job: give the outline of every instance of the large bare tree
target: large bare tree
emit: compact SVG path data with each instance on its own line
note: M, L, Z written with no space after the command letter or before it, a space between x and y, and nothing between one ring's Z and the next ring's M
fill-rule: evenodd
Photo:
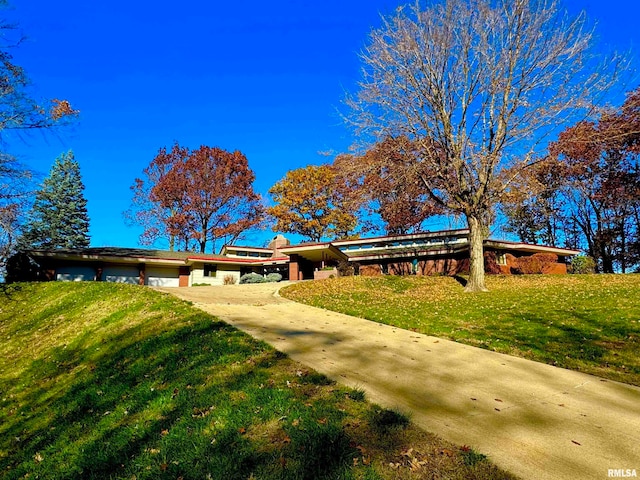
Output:
M483 241L487 234L494 208L508 183L523 168L532 163L552 132L560 126L584 114L610 85L618 64L615 58L604 62L591 55L592 33L583 14L572 18L553 0L443 0L431 2L423 8L420 1L397 10L394 15L382 19L382 27L372 31L367 45L361 54L363 76L356 94L346 99L351 111L349 118L366 142L405 135L418 146L417 160L422 166L406 170L406 182L420 182L431 199L448 211L466 218L470 232L470 275L466 291L485 291Z

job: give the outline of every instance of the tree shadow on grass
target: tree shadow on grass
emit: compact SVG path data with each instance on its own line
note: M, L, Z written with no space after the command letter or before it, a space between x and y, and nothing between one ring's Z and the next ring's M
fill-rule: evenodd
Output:
M293 390L281 390L271 386L270 368L288 359L269 347L226 324L197 313L158 333L141 324L113 336L54 348L43 358L37 359L21 377L29 386L12 385L22 399L14 404L13 419L1 429L0 447L9 454L0 460L0 468L11 478L39 475L43 478L108 478L112 476L147 478L206 478L210 473L215 478L247 478L251 472L270 464L280 465L271 452L261 450L246 434L251 427L264 421L261 416L279 415L283 399L295 395ZM313 435L291 435L284 451L294 460L274 476L280 478L311 478L319 468L330 478L337 478L345 467L344 445L349 449L349 441L335 423L318 424ZM324 451L332 452L331 456L314 454ZM331 449L339 444L342 454ZM308 450L315 445L312 456Z
M468 280L465 278L457 274L455 275L453 275L453 279L457 281L459 283L464 287L466 287Z

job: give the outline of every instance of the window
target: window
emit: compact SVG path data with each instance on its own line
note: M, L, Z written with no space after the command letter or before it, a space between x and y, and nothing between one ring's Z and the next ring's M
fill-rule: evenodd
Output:
M204 276L207 277L216 277L217 273L217 265L209 264L205 264L204 267Z

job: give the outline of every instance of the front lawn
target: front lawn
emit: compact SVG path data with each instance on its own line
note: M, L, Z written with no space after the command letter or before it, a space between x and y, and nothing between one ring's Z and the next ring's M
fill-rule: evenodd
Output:
M529 275L525 276L487 276L489 293L465 294L461 284L452 277L347 277L295 284L281 291L282 296L304 303L475 346L572 369L631 384L640 385L640 275Z
M339 478L344 479L447 478L512 479L468 447L454 446L409 424L406 416L366 403L363 392L340 387L325 377L294 362L267 345L173 297L142 287L93 282L14 285L0 289L0 478L7 479L250 479L284 479Z

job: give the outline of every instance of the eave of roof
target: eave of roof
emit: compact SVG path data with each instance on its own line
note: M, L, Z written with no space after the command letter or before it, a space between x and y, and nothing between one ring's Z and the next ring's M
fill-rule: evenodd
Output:
M40 250L29 252L34 256L40 258L50 258L62 260L66 260L100 262L135 264L143 263L147 264L171 266L172 265L186 265L188 261L184 258L169 258L163 257L141 256L113 255L103 255L95 253L70 252L54 251L45 251Z
M491 247L514 250L530 253L552 253L561 256L573 256L582 253L578 250L541 245L530 244L519 242L515 242L503 240L486 239L483 245Z
M190 256L188 260L190 264L197 262L225 264L251 265L255 266L259 266L267 264L276 264L287 263L290 259L287 257L265 258L259 259L247 259L231 257L215 256L217 257L203 256Z
M398 250L386 251L382 249L375 251L370 250L357 252L349 252L349 261L374 260L378 259L401 258L425 256L432 256L445 255L460 252L468 251L468 243L462 243L460 244L454 244L447 246L439 245L431 247L426 246L417 248L409 248Z
M454 235L468 235L470 229L453 229L449 230L445 230L430 232L423 232L411 234L396 235L373 237L349 240L339 240L331 242L334 246L341 246L363 244L381 242L390 242L415 239L444 237Z
M346 261L349 257L337 247L330 242L323 242L319 243L307 243L279 248L281 252L289 256L295 254L314 262L317 261L323 261L333 259L340 261Z

